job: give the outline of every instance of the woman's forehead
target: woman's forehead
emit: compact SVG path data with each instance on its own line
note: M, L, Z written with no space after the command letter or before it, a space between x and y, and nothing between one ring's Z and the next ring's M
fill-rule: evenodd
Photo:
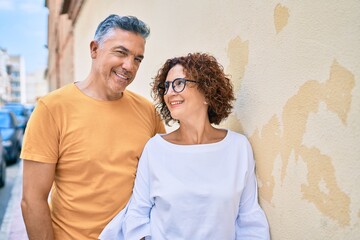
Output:
M170 69L167 75L166 80L170 80L172 81L173 79L186 77L185 69L184 69L182 65L178 64L176 65Z

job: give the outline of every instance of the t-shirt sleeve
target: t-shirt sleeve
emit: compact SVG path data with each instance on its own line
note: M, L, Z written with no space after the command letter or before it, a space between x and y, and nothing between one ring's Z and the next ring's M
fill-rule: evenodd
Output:
M26 128L23 141L22 150L20 157L23 159L30 160L47 163L56 163L58 159L59 145L59 128L56 123L54 118L44 103L40 99L30 118Z
M142 237L151 236L150 223L150 215L151 209L154 203L150 196L150 189L148 157L147 145L146 145L139 161L133 192L126 214L124 221L123 228L123 232L126 239L141 239Z
M250 143L246 140L247 148L248 164L247 175L244 189L241 197L239 209L237 218L236 223L236 239L266 240L270 240L269 232L269 228L267 220L264 212L258 203L257 182L255 174L255 164L251 147Z

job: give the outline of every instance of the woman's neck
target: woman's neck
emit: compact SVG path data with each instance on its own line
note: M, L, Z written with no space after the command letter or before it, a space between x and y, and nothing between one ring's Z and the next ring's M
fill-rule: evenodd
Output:
M205 144L217 142L222 140L226 135L226 131L224 130L215 128L209 123L205 123L193 125L182 123L180 123L180 127L175 131L164 136L164 139L172 143L182 145L186 145Z

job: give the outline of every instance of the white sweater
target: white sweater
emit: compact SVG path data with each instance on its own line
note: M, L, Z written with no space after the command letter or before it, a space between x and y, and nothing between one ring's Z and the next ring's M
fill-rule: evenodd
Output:
M100 235L100 239L108 240L113 239L139 240L146 235L146 239L161 240L169 239L174 240L199 240L270 239L268 223L265 215L258 203L257 184L254 169L255 165L251 147L246 137L240 134L228 130L226 137L220 142L208 144L188 145L178 145L165 141L161 135L157 135L148 141L143 151L139 164L132 197L126 208L117 215L106 227Z

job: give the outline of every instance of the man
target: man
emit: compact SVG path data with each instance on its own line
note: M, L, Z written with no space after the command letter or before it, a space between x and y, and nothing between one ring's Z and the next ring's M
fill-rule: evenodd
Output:
M22 211L29 239L96 239L104 227L126 204L130 197L139 157L147 140L158 132L165 132L163 124L151 103L144 98L125 89L134 79L144 55L145 40L149 34L149 27L135 17L110 15L97 28L94 39L90 44L90 50L92 61L91 71L84 81L69 84L40 99L29 121L25 135L21 157L24 161ZM48 196L51 189L51 194L48 205Z

